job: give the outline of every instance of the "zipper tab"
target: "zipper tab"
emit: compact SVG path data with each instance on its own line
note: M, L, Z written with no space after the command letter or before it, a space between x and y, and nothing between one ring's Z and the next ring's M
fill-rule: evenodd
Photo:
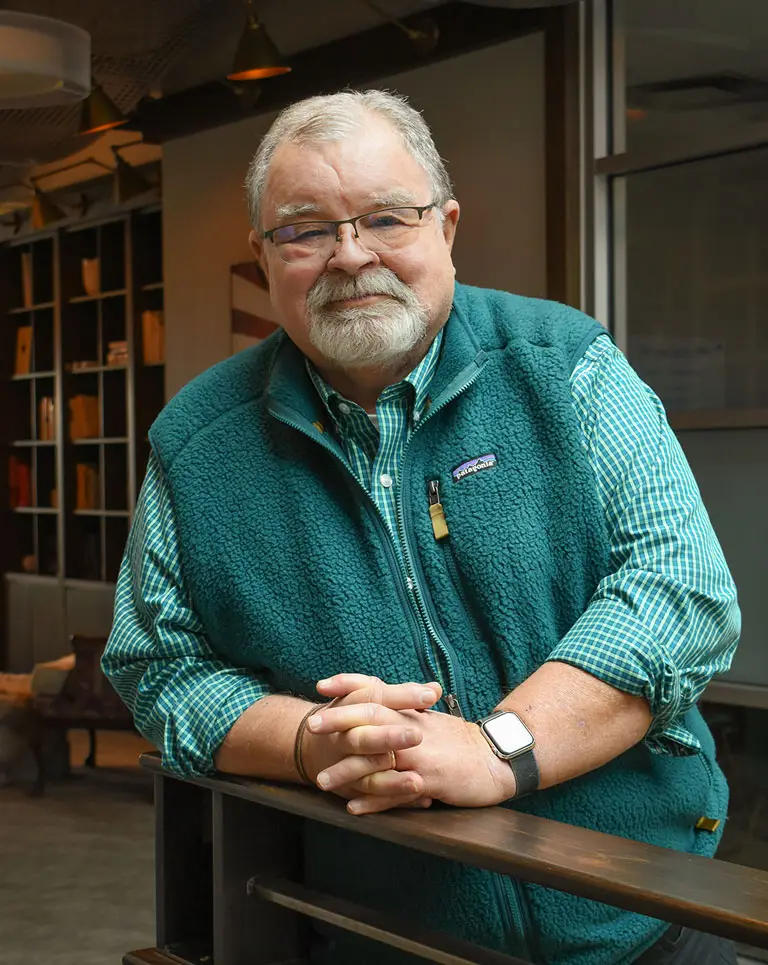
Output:
M449 531L443 507L440 501L439 488L439 482L436 480L431 480L428 485L429 512L431 520L434 537L436 541L440 541L448 537Z
M463 714L459 702L454 694L448 694L445 698L445 702L448 708L449 714L455 717L463 718Z

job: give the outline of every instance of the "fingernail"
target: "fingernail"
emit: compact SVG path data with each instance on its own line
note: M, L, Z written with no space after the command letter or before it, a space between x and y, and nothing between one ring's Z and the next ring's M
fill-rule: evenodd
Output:
M313 715L307 722L307 726L310 731L314 731L320 728L322 724L323 720L322 715Z
M435 695L433 691L428 689L421 691L420 700L423 705L431 705L435 703Z
M317 783L322 787L328 787L330 784L330 778L326 772L321 772L317 777Z
M418 793L419 788L415 781L408 781L406 788L408 792L414 794Z
M362 803L355 801L351 801L348 805L348 810L353 813L359 813L362 809Z
M410 729L405 732L405 736L406 740L410 743L416 742L419 736L419 732L412 729Z
M320 680L317 685L318 686L324 686L328 685L331 681L331 680L332 679L328 678L326 679Z

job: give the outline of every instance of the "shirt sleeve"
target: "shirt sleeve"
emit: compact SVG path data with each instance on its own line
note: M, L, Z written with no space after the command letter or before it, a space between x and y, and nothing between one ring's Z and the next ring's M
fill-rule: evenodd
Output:
M599 496L605 512L610 545L610 572L598 586L586 610L548 658L577 666L616 688L647 699L654 719L645 740L651 751L676 755L692 754L701 748L697 738L683 725L683 715L698 701L711 677L729 669L740 631L740 618L735 587L687 461L669 425L659 398L643 383L608 336L599 336L574 370L570 385L583 443L594 472Z
M182 573L178 538L171 497L157 457L151 455L117 581L113 628L104 653L102 668L116 690L132 711L139 731L161 750L165 767L183 775L201 775L215 772L214 755L233 724L246 709L271 690L257 675L219 660L209 644L201 621L192 606Z

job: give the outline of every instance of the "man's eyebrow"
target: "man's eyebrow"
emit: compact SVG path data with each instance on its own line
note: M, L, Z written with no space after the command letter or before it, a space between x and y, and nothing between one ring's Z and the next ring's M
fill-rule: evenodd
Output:
M320 209L310 201L303 203L296 203L281 205L277 205L275 216L277 221L283 221L308 215L317 215Z
M369 195L366 202L373 208L378 207L395 207L405 205L415 205L417 202L412 192L399 189L394 189L390 191L380 192Z

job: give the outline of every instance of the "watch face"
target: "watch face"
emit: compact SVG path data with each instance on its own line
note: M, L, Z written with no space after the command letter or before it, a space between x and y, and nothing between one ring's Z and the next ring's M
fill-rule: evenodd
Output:
M514 757L532 748L534 744L533 736L517 715L510 712L505 712L484 722L484 726L488 735L504 756Z

